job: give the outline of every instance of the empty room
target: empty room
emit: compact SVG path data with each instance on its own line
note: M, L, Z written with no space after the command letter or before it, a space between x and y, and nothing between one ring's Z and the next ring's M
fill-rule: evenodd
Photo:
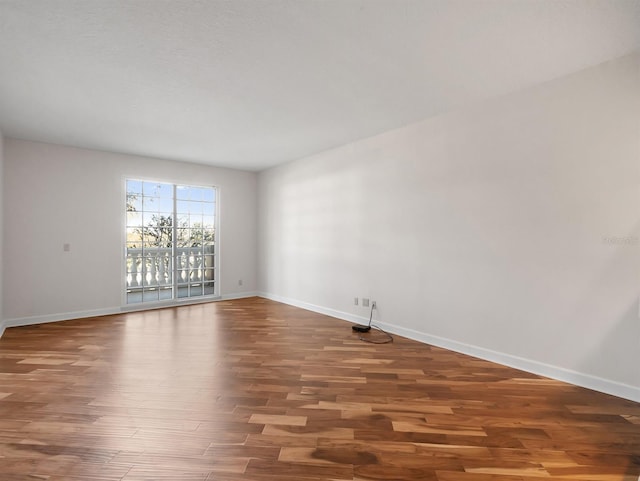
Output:
M363 481L367 480L494 481L639 481L640 467L640 0L0 0L0 481Z

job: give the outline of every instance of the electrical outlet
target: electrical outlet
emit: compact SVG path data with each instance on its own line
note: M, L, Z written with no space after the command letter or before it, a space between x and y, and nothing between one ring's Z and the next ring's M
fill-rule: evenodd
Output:
M363 298L362 301L362 306L365 307L369 307L369 301L371 301L367 298Z
M373 301L372 302L372 309L375 310L377 309L377 305L375 300Z
M358 297L355 297L354 300L354 305L358 306L359 305L359 301Z
M238 281L238 286L243 286L243 280L241 279L239 280Z

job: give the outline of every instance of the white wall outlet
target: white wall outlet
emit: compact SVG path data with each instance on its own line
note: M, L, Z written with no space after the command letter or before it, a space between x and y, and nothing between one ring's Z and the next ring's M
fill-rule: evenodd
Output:
M354 305L358 306L359 304L359 299L360 298L356 297L354 299Z
M369 307L369 301L371 301L367 298L363 298L362 301L362 306L365 307Z
M68 243L64 243L63 246L63 251L65 252L69 252L70 250L70 244Z
M372 309L375 310L377 309L377 304L375 300L373 300L372 303Z
M240 279L238 281L238 286L243 286L243 281L244 280Z

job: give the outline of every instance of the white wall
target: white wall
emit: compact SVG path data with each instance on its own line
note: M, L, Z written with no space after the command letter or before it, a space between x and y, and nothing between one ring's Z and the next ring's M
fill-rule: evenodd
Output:
M119 310L122 302L122 243L124 180L127 176L199 185L217 185L220 189L220 234L219 238L220 292L223 297L246 295L256 291L256 174L187 163L139 157L5 138L5 170L4 317L7 325L11 325ZM70 252L63 252L63 243L70 243ZM242 287L238 286L238 279L244 280Z
M640 401L640 322L637 305L640 283L639 227L640 93L640 54L635 54L520 92L441 117L431 119L261 173L259 177L259 288L266 296L352 320L368 317L368 310L353 305L354 296L376 299L379 307L378 316L392 331Z

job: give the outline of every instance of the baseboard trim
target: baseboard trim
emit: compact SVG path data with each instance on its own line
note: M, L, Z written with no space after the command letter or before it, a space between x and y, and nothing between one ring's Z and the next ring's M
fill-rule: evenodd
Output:
M52 314L19 318L7 319L3 322L4 328L19 327L68 320L117 314L122 313L121 307L115 308L108 308L92 310L76 311Z
M246 298L259 296L259 293L255 291L250 291L252 292L245 292L233 293L221 295L219 299L217 300L229 300Z
M138 304L91 310L77 311L27 317L8 319L0 322L0 339L7 328L25 326L76 319L102 316L159 309L169 307L175 307L227 300L258 296L258 292L247 292L245 293L233 293L215 297L216 298L197 299L174 302L174 301L149 304Z
M263 292L259 292L257 295L264 298L315 312L351 322L361 324L363 323L367 324L369 320L363 317L337 310L301 301Z
M640 402L640 388L572 370L532 360L437 336L396 325L388 322L374 321L377 325L389 332L428 344L475 357L535 374L636 402ZM325 307L268 293L260 292L260 296L269 299L354 323L367 323L368 319L348 313Z
M424 333L383 322L377 322L381 327L394 333L432 345L497 363L531 373L630 400L640 403L640 388L595 376L529 359L516 356Z

